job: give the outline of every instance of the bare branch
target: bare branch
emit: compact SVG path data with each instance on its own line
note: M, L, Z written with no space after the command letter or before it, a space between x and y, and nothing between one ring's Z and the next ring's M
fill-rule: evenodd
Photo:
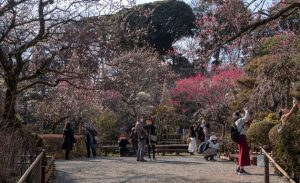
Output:
M269 17L249 25L244 28L238 33L230 38L219 44L218 45L215 49L208 54L209 57L211 55L225 45L246 34L248 34L253 31L262 26L279 18L284 17L291 15L292 14L287 12L291 11L294 12L300 9L300 3L292 3L292 4L280 10L280 11L273 15L270 15ZM286 14L287 13L289 14Z

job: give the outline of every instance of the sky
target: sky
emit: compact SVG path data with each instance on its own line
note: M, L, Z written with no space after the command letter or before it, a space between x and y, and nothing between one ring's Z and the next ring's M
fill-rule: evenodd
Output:
M162 0L136 0L137 4L142 4L151 2L160 1ZM185 2L189 3L192 1L190 0L184 0Z

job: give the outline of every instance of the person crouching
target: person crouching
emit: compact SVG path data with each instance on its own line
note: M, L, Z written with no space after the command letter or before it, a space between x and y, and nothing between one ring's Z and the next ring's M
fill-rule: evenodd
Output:
M206 145L206 147L203 153L204 158L208 161L210 160L211 161L217 161L213 157L217 155L217 149L219 149L219 143L217 141L217 137L214 135L212 135L208 141Z
M119 149L119 156L121 157L126 156L128 155L128 151L127 144L129 144L128 140L125 136L121 135L118 141Z

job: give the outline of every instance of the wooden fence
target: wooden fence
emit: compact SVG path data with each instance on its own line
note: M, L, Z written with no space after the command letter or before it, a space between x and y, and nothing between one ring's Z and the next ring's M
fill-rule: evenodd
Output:
M18 182L19 183L45 183L50 182L51 178L53 178L54 166L54 156L48 157L48 160L46 156L45 150L42 150L42 151L36 158L33 162L21 177Z
M269 172L269 162L272 162L276 169L281 172L286 179L290 182L293 183L297 183L292 179L291 178L286 171L282 170L284 169L278 165L275 161L266 151L266 150L261 147L261 149L264 155L265 168L265 172L264 181L266 183L270 183Z

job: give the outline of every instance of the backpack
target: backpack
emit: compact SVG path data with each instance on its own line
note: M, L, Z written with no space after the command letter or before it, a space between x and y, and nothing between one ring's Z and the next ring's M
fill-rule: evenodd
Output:
M232 142L239 143L240 136L240 132L234 122L231 126L231 139L234 141Z
M198 151L200 152L198 153L202 153L209 148L209 142L202 142L199 146Z

